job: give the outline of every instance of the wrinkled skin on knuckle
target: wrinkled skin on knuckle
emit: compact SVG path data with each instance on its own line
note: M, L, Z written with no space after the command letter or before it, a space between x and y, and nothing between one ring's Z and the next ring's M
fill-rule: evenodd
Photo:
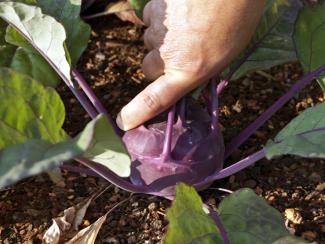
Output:
M160 96L155 92L150 90L151 89L146 89L143 93L141 97L143 103L147 110L152 111L152 113L157 113L161 112L162 108L162 105Z

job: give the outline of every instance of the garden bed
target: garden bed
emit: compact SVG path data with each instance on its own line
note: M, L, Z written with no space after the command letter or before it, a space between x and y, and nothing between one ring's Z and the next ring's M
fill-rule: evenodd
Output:
M249 186L259 195L263 196L269 203L289 218L288 227L298 235L309 241L325 243L325 161L290 157L283 157L270 161L262 160L254 166L224 180L215 183L201 194L205 201L214 206L227 194L215 188L234 190ZM141 73L141 62L146 52L141 40L142 29L122 22L110 16L90 21L93 30L88 48L79 63L78 68L92 87L110 113L115 116L121 107L129 101L148 84ZM68 207L79 202L101 187L105 187L109 183L101 179L64 172L64 181L54 185L45 174L27 180L0 192L0 243L41 243L42 234L51 224L51 220ZM158 243L162 240L167 224L165 209L170 206L169 201L156 197L140 194L131 195L129 193L111 186L106 192L92 203L81 227L85 227L103 215L118 202L128 199L125 203L108 215L97 239L97 243ZM254 73L230 84L220 98L221 106L220 120L226 142L252 122L257 116L269 106L303 74L301 68L296 62L275 67L270 70ZM268 138L273 138L279 130L301 111L325 100L325 95L315 82L293 99L259 130L229 159L227 163L235 162L259 149L259 145L264 145ZM90 119L67 88L62 84L58 90L65 104L67 117L63 128L71 135L77 135Z

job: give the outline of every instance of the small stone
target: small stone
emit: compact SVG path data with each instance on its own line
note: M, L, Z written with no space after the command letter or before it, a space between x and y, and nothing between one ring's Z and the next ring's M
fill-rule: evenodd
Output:
M151 202L153 203L150 203L148 207L149 211L153 211L157 208L157 204L155 202Z
M325 190L325 182L318 184L316 188L317 189L315 190L320 192Z
M69 195L67 198L70 200L74 199L76 197L73 195Z
M135 202L131 204L132 207L137 208L139 205L139 203L137 202Z
M98 61L104 61L106 58L106 56L102 53L97 53L95 57Z
M268 202L268 203L272 203L274 201L275 197L271 195L272 196L267 196L266 199Z
M56 186L60 187L61 188L65 188L66 187L66 183L62 180L61 180L57 182L56 181Z
M238 113L240 113L242 110L242 105L241 105L239 100L238 100L235 105L232 106L232 109Z
M294 192L292 195L292 199L298 199L300 196L299 192Z
M287 197L288 196L287 192L282 192L281 195L283 197Z
M302 222L302 217L300 213L297 209L291 208L289 208L285 210L285 217L290 221L295 224L301 224Z
M128 33L131 35L135 35L136 34L136 30L135 29L132 29L128 30Z
M307 201L308 201L314 197L316 195L315 192L313 192L309 194L305 197L306 202Z
M109 237L105 239L104 238L103 243L117 244L120 242L114 237Z
M83 220L83 221L82 225L85 227L91 226L90 225L90 221L88 220Z

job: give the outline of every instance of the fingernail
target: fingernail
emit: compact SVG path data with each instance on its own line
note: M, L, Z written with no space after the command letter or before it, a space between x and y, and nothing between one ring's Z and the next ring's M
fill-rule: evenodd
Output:
M120 111L119 114L117 116L116 121L117 125L121 130L125 131L125 129L122 118L121 113Z

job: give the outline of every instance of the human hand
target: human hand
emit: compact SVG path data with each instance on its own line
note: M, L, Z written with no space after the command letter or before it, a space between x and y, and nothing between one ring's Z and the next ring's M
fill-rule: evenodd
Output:
M144 35L144 41L146 46L150 51L143 61L142 69L147 79L155 80L120 111L117 120L118 126L125 131L136 127L167 109L183 96L221 71L244 49L253 34L263 10L265 0L238 0L234 1L222 0L151 0L145 7L143 16L145 25L148 26Z

